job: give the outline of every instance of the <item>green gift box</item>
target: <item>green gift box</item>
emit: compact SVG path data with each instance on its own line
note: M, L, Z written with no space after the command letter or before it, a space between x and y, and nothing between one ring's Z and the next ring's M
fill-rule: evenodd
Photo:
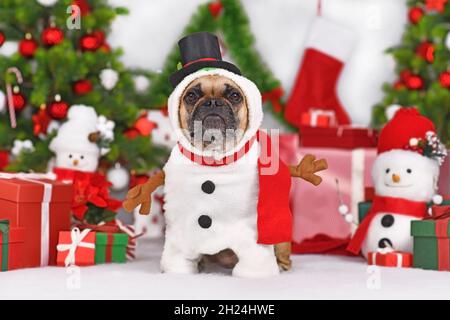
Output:
M129 238L128 234L122 233L112 233L96 232L95 257L95 264L99 264L111 262L120 263L126 262L126 248L128 244Z
M10 220L0 220L0 272L5 271L22 268L24 267L24 248L25 228L10 228Z
M449 218L435 218L435 220L430 219L417 221L412 221L411 226L411 234L414 239L414 245L413 249L414 253L413 266L416 268L445 271L450 271L450 222Z

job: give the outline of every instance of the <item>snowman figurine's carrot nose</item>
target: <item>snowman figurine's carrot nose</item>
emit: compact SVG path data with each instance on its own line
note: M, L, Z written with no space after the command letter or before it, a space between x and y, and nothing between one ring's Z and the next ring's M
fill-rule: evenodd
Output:
M393 174L392 177L392 181L395 183L399 183L400 181L401 180L399 175L395 174Z

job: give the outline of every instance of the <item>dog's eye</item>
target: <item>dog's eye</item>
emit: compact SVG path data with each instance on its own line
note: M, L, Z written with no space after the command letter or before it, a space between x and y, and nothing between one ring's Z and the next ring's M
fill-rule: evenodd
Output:
M197 94L191 91L192 92L188 92L185 96L184 99L187 104L195 104L195 103L198 99L198 98Z
M239 92L235 91L234 91L230 93L228 99L229 97L229 100L233 103L237 103L241 102L242 98L241 94Z

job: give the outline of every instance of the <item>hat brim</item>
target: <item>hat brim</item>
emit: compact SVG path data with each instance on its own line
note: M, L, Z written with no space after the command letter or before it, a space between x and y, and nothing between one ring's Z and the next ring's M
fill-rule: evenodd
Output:
M177 71L170 76L169 80L173 87L175 87L187 76L201 69L206 68L218 68L226 70L241 76L241 72L239 68L233 64L229 62L220 60L214 61L201 61L195 62Z

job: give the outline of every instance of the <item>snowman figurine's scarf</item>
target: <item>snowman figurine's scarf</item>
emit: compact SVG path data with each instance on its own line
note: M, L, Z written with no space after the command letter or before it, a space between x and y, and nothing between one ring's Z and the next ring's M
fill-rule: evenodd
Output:
M375 196L370 211L359 226L347 247L348 251L354 254L359 254L362 245L365 239L371 223L377 214L384 212L408 216L421 219L427 216L427 202L419 202L407 200L406 199L389 197Z
M260 150L258 162L259 184L259 191L257 209L258 217L257 215L258 244L275 244L285 242L290 242L292 239L292 216L289 205L289 198L291 179L290 173L288 167L279 159L277 154L273 151L270 138L263 131L258 131L255 137L251 138L239 151L225 158L217 160L216 159L195 154L184 148L179 142L178 146L182 154L192 161L201 165L212 166L220 166L232 163L239 159L249 151L255 140L260 144ZM279 162L278 170L273 174L262 174L265 168L270 168L274 159Z

